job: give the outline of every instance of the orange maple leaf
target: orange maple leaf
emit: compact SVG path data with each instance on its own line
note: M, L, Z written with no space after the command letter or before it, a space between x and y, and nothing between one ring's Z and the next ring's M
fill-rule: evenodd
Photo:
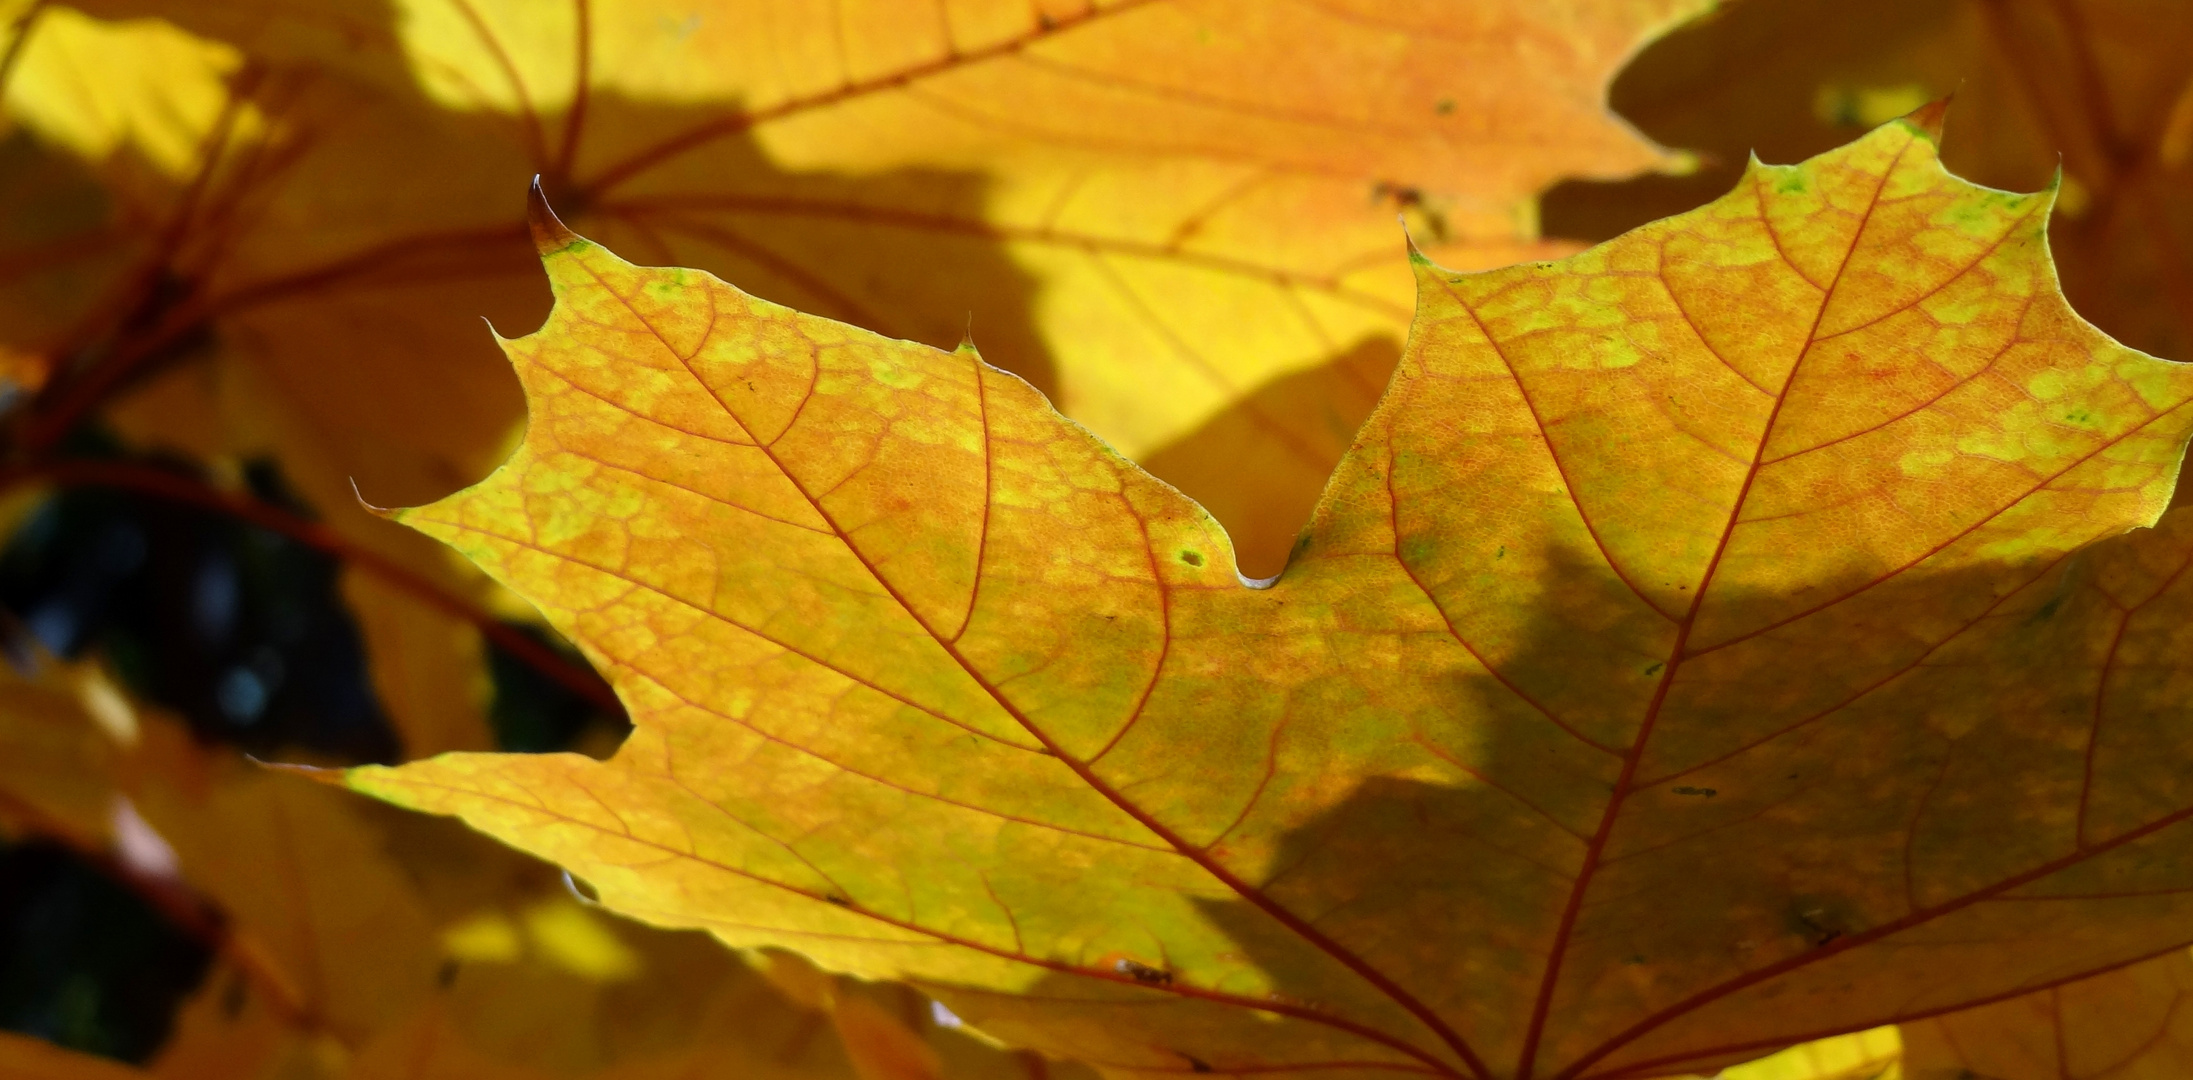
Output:
M39 197L0 225L12 274L0 289L0 377L42 386L18 432L42 451L145 373L176 368L105 410L127 437L208 457L270 455L344 540L456 595L491 602L438 551L356 507L426 501L480 476L505 452L521 402L477 325L532 326L544 306L516 194L538 172L576 222L628 252L733 276L759 294L898 335L945 345L969 333L1125 451L1155 456L1163 474L1212 497L1262 564L1274 568L1398 352L1412 288L1392 219L1407 214L1420 240L1457 264L1491 265L1557 251L1535 234L1535 193L1565 176L1616 177L1676 163L1604 109L1603 84L1638 44L1705 6L1704 0L1517 1L1407 10L1380 3L1174 2L786 5L738 0L546 5L524 0L81 0L9 8L8 114L32 136L13 148ZM476 645L444 609L352 582L378 690L413 753L487 746ZM1291 398L1251 392L1288 377L1346 391Z
M532 403L526 443L482 485L397 517L448 542L533 601L610 675L639 726L614 760L462 754L348 774L357 789L467 821L587 877L610 906L648 921L800 950L831 969L912 980L1000 1038L1123 1071L1372 1069L1559 1080L1694 1070L2117 966L2188 939L2187 763L2177 734L2193 519L2160 514L2193 421L2193 370L2121 347L2078 319L2057 292L2042 240L2050 198L1975 188L1937 164L1933 107L1799 166L1754 166L1727 197L1565 260L1462 275L1419 261L1419 311L1393 385L1335 474L1295 556L1277 581L1247 588L1217 523L977 357L891 340L758 300L696 271L639 269L537 217L557 310L540 333L505 344Z

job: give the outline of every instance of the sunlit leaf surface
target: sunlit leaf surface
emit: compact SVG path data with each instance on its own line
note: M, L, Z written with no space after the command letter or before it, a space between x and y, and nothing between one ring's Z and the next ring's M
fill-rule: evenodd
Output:
M1903 1080L1901 1038L1897 1027L1881 1027L1804 1043L1754 1061L1721 1070L1714 1080Z
M448 542L533 601L611 675L639 725L614 760L462 754L349 774L358 789L471 823L573 869L628 915L806 953L827 968L910 979L995 1036L1128 1072L1398 1071L1535 1078L1695 1071L2121 964L2183 940L2193 793L2175 735L2191 521L2161 513L2193 418L2193 371L2120 347L2078 319L2058 294L2042 240L2050 200L1964 184L1935 160L1936 106L1799 166L1755 166L1724 199L1565 260L1464 275L1419 262L1419 314L1391 388L1341 464L1293 561L1270 588L1245 587L1216 523L967 349L946 353L778 307L694 271L640 269L536 216L557 309L540 333L504 343L532 402L526 441L489 481L398 518Z
M1494 265L1555 250L1538 242L1534 195L1560 178L1625 176L1673 161L1603 109L1603 85L1636 45L1706 5L1700 0L1440 5L1160 2L1054 5L1005 0L827 5L371 0L86 0L31 19L7 93L24 131L99 174L109 207L53 237L26 238L15 293L62 293L97 318L11 324L7 343L54 374L39 411L62 416L127 374L215 351L227 437L241 453L270 451L339 528L432 570L431 560L353 512L351 481L375 504L419 503L476 479L501 457L521 406L505 372L475 330L483 315L510 333L536 326L544 301L523 237L521 192L537 172L567 218L637 258L712 269L771 299L936 345L972 337L1131 455L1158 453L1190 483L1229 492L1259 561L1276 567L1345 438L1296 437L1297 417L1240 401L1264 384L1363 354L1394 356L1412 303L1398 213L1419 242L1456 265ZM1352 431L1366 407L1344 401L1326 425ZM1255 482L1212 482L1209 454ZM131 57L128 80L101 77L117 56Z

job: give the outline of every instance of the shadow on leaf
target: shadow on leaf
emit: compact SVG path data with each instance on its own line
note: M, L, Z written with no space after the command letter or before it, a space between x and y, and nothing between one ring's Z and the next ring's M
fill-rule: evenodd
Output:
M1203 850L1228 856L1269 850L1247 893L1195 904L1238 948L1235 984L1194 985L1161 954L1063 957L1096 977L1050 974L1019 996L931 986L952 1008L1002 1038L1088 1059L1122 1074L1358 1076L1363 1069L1469 1076L1442 1026L1499 1076L1511 1076L1535 1031L1534 1076L1646 1077L1707 1072L1794 1044L2076 979L2184 943L2193 877L2182 857L2193 796L2182 738L2182 677L2143 657L2180 636L2167 610L2193 591L2177 582L2193 542L2193 517L2181 514L2061 559L1936 572L1852 568L1828 590L1866 596L1829 620L1853 640L1842 650L1785 629L1689 660L1649 714L1654 725L1610 823L1600 820L1623 770L1621 757L1588 747L1536 707L1618 647L1581 621L1548 615L1493 674L1458 678L1424 715L1396 717L1401 743L1429 752L1356 784L1346 796L1260 843L1255 811ZM1603 563L1556 551L1548 611L1575 610L1607 581ZM1790 597L1721 595L1714 602L1763 625ZM1146 1038L1147 1053L1122 1059L1122 1030ZM1565 940L1557 981L1546 991L1548 949ZM1288 710L1339 707L1297 691ZM1591 851L1589 888L1570 895ZM2153 603L2119 603L2149 586Z

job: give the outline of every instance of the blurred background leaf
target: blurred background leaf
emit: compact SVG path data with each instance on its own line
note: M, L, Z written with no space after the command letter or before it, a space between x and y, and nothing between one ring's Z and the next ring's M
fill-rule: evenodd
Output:
M2193 204L2184 197L2193 178L2193 22L2174 0L1744 0L1726 6L1649 46L1615 81L1611 101L1618 110L1653 138L1698 152L1702 165L1689 176L1564 185L1549 194L1544 213L1548 234L1593 242L1706 201L1728 189L1751 152L1772 164L1802 160L1927 101L1954 95L1942 159L1955 174L2013 192L2043 189L2062 169L2062 187L2049 234L2066 293L2081 314L2126 344L2169 359L2193 358Z
M11 1027L106 1057L144 1061L148 1074L175 1080L384 1076L635 1077L687 1075L879 1079L936 1075L948 1059L964 1077L1032 1075L1024 1056L993 1049L943 1023L926 1000L901 987L867 987L807 969L785 976L786 957L741 957L696 934L659 931L596 913L557 871L456 826L389 811L301 776L266 770L221 747L201 745L166 715L130 709L94 669L45 664L37 678L0 677L9 769L0 772L0 820L14 839L0 850L0 864L41 859L71 868L7 922L24 946L10 950L2 1006ZM0 1075L118 1075L22 1044L0 1044ZM62 959L74 960L46 1009L32 1008L22 990ZM62 955L104 936L113 948L92 950L127 970L105 972ZM187 973L164 986L143 986L144 974ZM1073 1067L1044 1062L1037 1074L1079 1077Z

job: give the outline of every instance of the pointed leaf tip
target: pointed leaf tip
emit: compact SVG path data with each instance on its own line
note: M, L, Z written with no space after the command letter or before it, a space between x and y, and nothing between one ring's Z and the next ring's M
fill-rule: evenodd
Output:
M1937 145L1940 143L1947 111L1955 94L1950 94L1928 103L1905 115L1902 120L1916 129Z
M548 203L538 174L533 180L528 197L528 225L537 250L544 257L566 248L582 239L562 223Z
M595 882L609 907L664 925L709 926L732 946L798 948L847 973L958 987L951 1002L1030 992L1008 1015L1035 1049L1129 1055L1160 1045L1234 1073L1363 1058L1486 1075L1469 1046L1530 1076L1675 1074L1730 1057L1731 1031L1762 1044L1894 1020L1914 978L1941 1009L2027 990L2037 964L2073 972L2182 940L2193 898L2157 899L2134 917L2089 887L2193 855L2168 824L2193 812L2193 756L2161 708L2187 669L2162 657L2193 604L2172 568L2193 557L2193 514L2157 520L2193 421L2193 369L2131 354L2075 319L2037 242L2038 204L1957 180L1919 140L1940 124L1940 105L1800 165L1758 166L1722 199L1561 260L1457 274L1411 250L1421 300L1381 401L1332 473L1287 575L1264 591L1239 580L1220 524L1009 377L960 357L765 304L699 272L637 266L576 243L548 261L562 314L508 353L532 393L521 448L483 482L403 516L524 596L623 687L636 732L616 756L460 754L346 773L352 789L414 810L453 815ZM1053 977L1139 983L1131 1011L1065 992ZM2105 955L2078 929L2091 910L2114 920ZM1456 840L1500 836L1499 863Z
M1407 222L1406 215L1396 214L1396 220L1403 234L1407 258L1412 267L1430 267L1436 264L1424 253L1416 242Z
M396 511L391 508L375 505L364 499L360 488L355 477L349 477L349 481L354 499L359 507L374 516L386 519L394 519Z
M245 754L246 760L263 771L293 775L332 787L345 787L346 770L340 768L322 767L291 763L264 761Z

